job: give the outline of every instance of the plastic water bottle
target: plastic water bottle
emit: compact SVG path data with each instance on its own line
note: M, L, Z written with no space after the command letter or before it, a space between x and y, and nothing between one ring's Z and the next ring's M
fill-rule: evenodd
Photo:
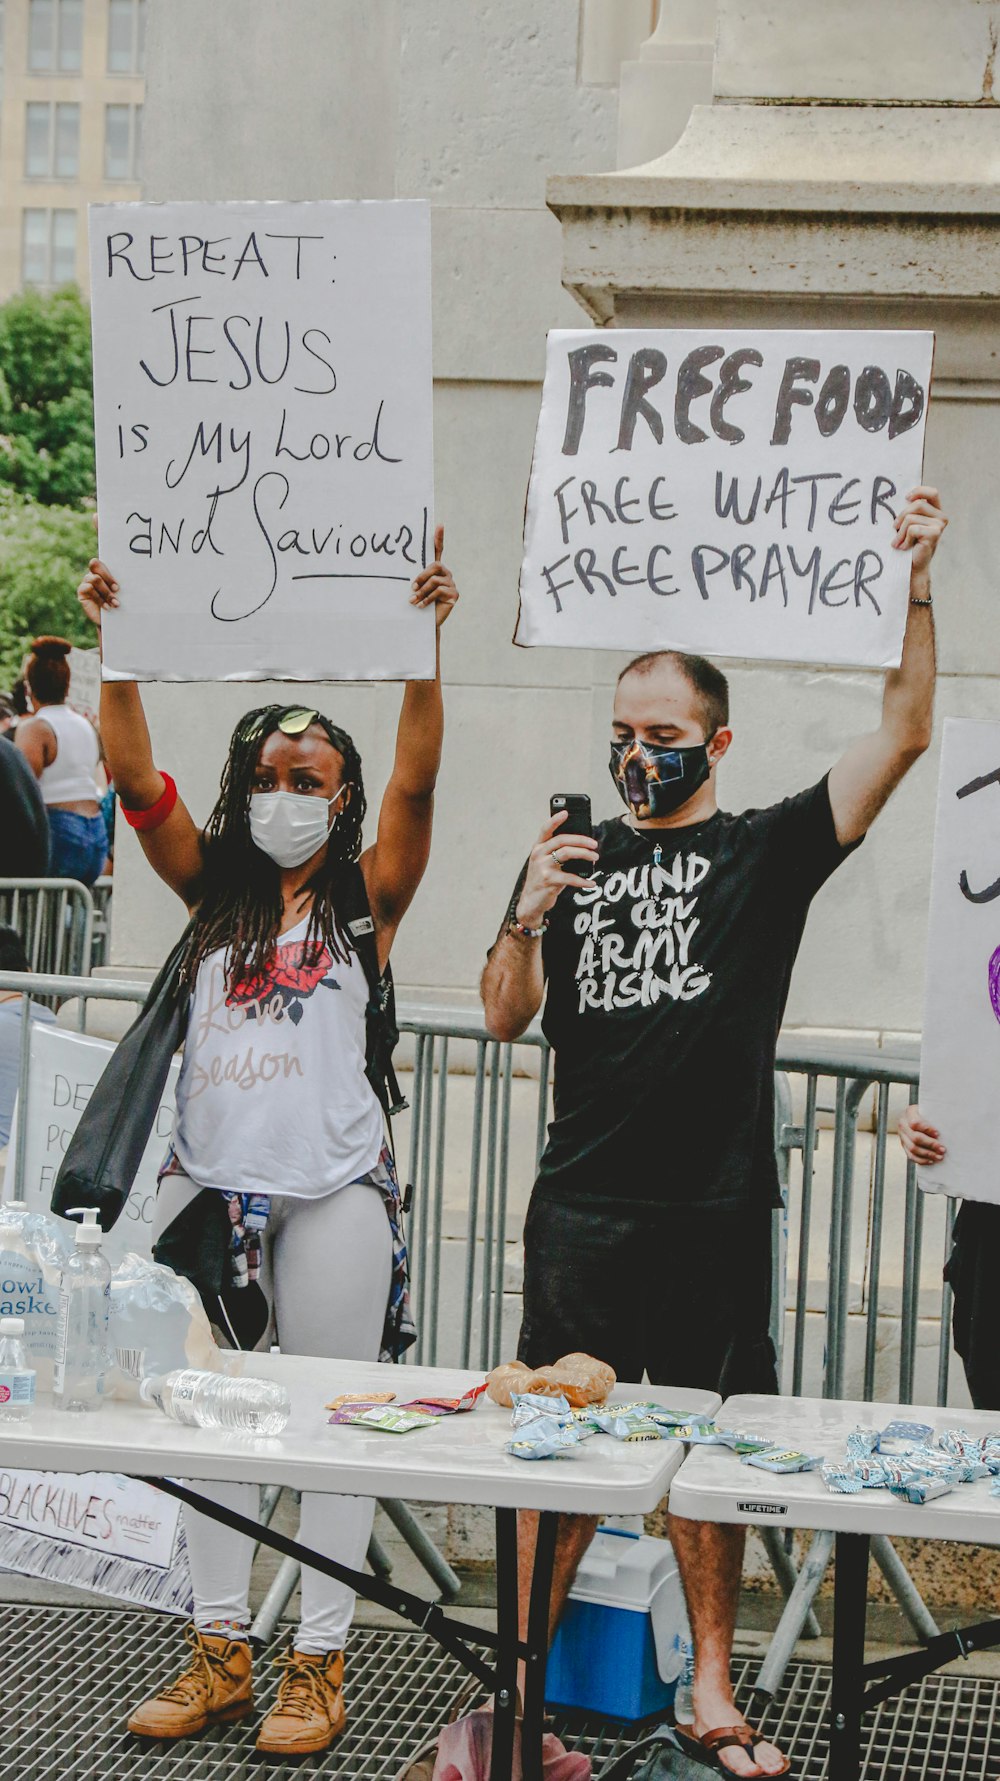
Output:
M109 1354L109 1332L111 1269L100 1248L102 1237L96 1209L77 1209L84 1222L77 1227L74 1250L63 1266L60 1278L56 1360L54 1374L54 1399L57 1407L76 1412L100 1408L104 1401Z
M694 1646L685 1612L683 1624L676 1633L674 1643L680 1670L677 1681L673 1707L675 1724L690 1725L694 1719L693 1687L694 1671Z
M238 1431L265 1436L276 1435L284 1429L291 1412L290 1398L285 1388L270 1381L243 1377L232 1378L222 1374L191 1369L178 1369L164 1375L147 1377L139 1387L142 1401L155 1403L168 1417L184 1426Z
M5 1317L0 1322L0 1421L24 1420L30 1413L35 1401L35 1370L28 1365L24 1319L17 1317Z

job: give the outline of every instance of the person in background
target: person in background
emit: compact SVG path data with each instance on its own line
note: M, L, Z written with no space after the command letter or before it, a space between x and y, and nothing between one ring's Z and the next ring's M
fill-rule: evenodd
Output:
M50 849L49 822L39 784L28 762L9 736L0 734L0 877L37 878L46 875Z
M101 875L107 855L107 827L101 812L101 791L97 783L102 751L95 727L67 703L70 686L69 654L72 646L65 638L44 635L33 642L25 673L33 705L33 715L20 719L15 741L37 777L49 818L50 842L48 873L50 877L74 879L89 887Z
M0 987L0 1161L10 1139L18 1081L22 1026L23 996L21 991ZM0 973L29 971L29 963L23 941L17 930L9 926L0 926ZM31 1011L32 1019L47 1024L54 1024L55 1016L47 1007L33 1003Z
M961 1358L974 1408L982 1410L1000 1411L1000 1345L996 1344L995 1315L997 1271L1000 1266L1000 1205L971 1200L961 1202L953 1227L952 1246L943 1274L953 1293L952 1329L955 1349ZM899 1118L898 1133L907 1159L915 1165L930 1165L942 1162L947 1152L939 1131L925 1120L918 1105L913 1104Z
M12 699L9 695L0 694L0 736L7 736L10 740L18 720L18 715Z

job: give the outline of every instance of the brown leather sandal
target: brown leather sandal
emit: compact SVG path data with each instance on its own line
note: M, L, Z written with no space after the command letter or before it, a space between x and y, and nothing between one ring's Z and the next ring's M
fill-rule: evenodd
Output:
M702 1761L706 1754L712 1765L722 1774L732 1776L737 1772L721 1759L720 1752L728 1748L743 1748L755 1762L754 1750L757 1746L767 1741L761 1733L747 1723L738 1724L712 1729L699 1736L692 1726L676 1725L675 1729L681 1740L693 1746ZM770 1773L768 1781L788 1773L791 1765L787 1758L783 1758L783 1767ZM760 1778L750 1776L745 1781L760 1781Z

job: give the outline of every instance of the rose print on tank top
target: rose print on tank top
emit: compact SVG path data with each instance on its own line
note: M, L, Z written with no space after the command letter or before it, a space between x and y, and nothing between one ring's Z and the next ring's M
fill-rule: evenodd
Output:
M331 973L333 960L325 945L314 962L305 963L306 941L293 941L276 947L274 960L262 971L228 988L226 996L227 1007L243 1009L248 1018L257 1018L264 1009L274 1017L287 1017L294 1026L302 1020L305 1002L320 988L340 990L341 984Z

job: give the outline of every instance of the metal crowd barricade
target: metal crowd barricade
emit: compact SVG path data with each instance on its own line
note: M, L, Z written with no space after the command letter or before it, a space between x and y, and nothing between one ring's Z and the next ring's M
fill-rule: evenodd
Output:
M785 1391L913 1402L921 1328L932 1337L934 1390L927 1379L921 1398L946 1403L951 1373L950 1290L920 1283L927 1220L937 1220L942 1263L950 1245L955 1203L939 1200L932 1212L892 1141L892 1164L902 1181L902 1244L886 1245L893 1213L887 1180L892 1108L916 1097L919 1057L861 1042L825 1043L786 1033L778 1049L776 1149L787 1209L775 1219L774 1331ZM512 1045L491 1039L478 1013L401 1007L400 1028L413 1048L411 1077L400 1071L411 1106L396 1127L398 1163L414 1193L406 1222L419 1341L410 1360L487 1369L512 1353L518 1317L521 1212L545 1136L549 1114L550 1052L537 1024ZM799 1573L781 1536L765 1540L780 1583L791 1599L758 1682L758 1690L773 1692L802 1628L817 1631L810 1609L830 1552L819 1533ZM79 998L78 1023L82 1029L87 999L141 1001L147 986L75 977L0 975L0 988L25 988L52 1001ZM933 1632L933 1622L888 1542L875 1543L875 1555L920 1638ZM29 1055L24 1049L21 1074L21 1118L26 1115ZM886 1331L900 1344L896 1363Z
M36 1001L55 1006L75 1001L77 1030L85 1031L88 1001L123 1002L140 1007L148 994L149 984L38 972L29 974L0 972L0 993L12 990L21 992L23 999L18 1075L15 1159L12 1179L4 1178L4 1199L23 1198L31 1060L31 1006ZM458 1593L461 1581L404 1502L389 1498L380 1502L382 1508L438 1588L443 1601L452 1600ZM277 1572L251 1630L254 1640L265 1642L271 1635L298 1583L298 1565L287 1558ZM367 1555L375 1573L389 1576L392 1566L378 1538L373 1533ZM261 1508L265 1524L271 1520L281 1491L265 1491Z
M834 1046L788 1034L780 1041L776 1079L775 1145L785 1207L775 1218L772 1328L786 1392L809 1395L875 1397L881 1326L887 1295L883 1287L891 1092L902 1102L915 1100L920 1059L863 1042ZM408 1154L414 1199L409 1228L420 1338L415 1358L487 1368L506 1356L502 1344L507 1254L516 1243L508 1229L512 1082L526 1062L525 1046L536 1053L538 1084L533 1116L535 1161L543 1148L548 1115L550 1054L537 1026L512 1045L492 1041L479 1018L424 1011L401 1015L400 1026L415 1042ZM913 1402L919 1324L937 1319L936 1394L936 1402L946 1403L951 1366L950 1289L942 1279L929 1313L920 1303L925 1204L912 1166L905 1167L901 1282L898 1309L898 1371L891 1395L901 1402ZM832 1551L832 1536L816 1535L798 1572L788 1542L772 1528L760 1530L772 1565L788 1602L756 1687L763 1695L776 1691L798 1637L820 1632L812 1607ZM446 1342L442 1331L445 1201L449 1170L466 1193L461 1330ZM467 1162L449 1145L448 1112L457 1087L448 1049L458 1043L473 1047L474 1096ZM935 1624L889 1540L874 1540L873 1555L919 1639L934 1636ZM823 1325L819 1378L806 1379L807 1331L811 1318ZM810 1255L818 1252L824 1286L822 1310L810 1311ZM859 1323L863 1328L863 1363L849 1375L849 1336ZM950 1248L955 1202L942 1201L942 1265ZM868 1155L859 1157L862 1118L870 1114ZM816 1170L821 1136L827 1140L826 1180ZM859 1254L854 1240L858 1227L864 1232ZM801 1123L795 1124L794 1104L801 1104Z
M89 976L96 963L102 963L106 952L110 880L99 881L109 888L93 892L78 881L70 879L0 877L0 923L16 928L24 942L30 968L33 972L78 977ZM95 957L95 946L102 955Z
M783 1188L792 1215L797 1256L791 1353L778 1344L786 1392L803 1394L808 1307L810 1253L815 1235L816 1158L822 1114L833 1120L829 1215L819 1231L821 1250L828 1256L821 1394L831 1398L843 1397L848 1371L852 1294L858 1290L851 1264L854 1221L860 1208L867 1214L857 1315L863 1319L864 1344L860 1379L851 1378L852 1396L875 1400L886 1225L886 1178L892 1090L902 1090L908 1103L917 1100L920 1056L869 1045L830 1045L784 1034L778 1048L780 1107L791 1106L789 1076L798 1077L804 1098L802 1126L779 1120L775 1138L784 1161ZM812 1608L833 1553L833 1533L815 1532L792 1585L771 1548L782 1541L772 1530L762 1530L774 1568L786 1593L786 1606L754 1686L761 1705L776 1694L800 1636L815 1637L819 1629ZM912 1403L921 1308L921 1270L926 1202L910 1163L905 1168L898 1372L895 1396L902 1403ZM872 1555L919 1641L934 1637L939 1630L891 1542L883 1535L872 1540ZM938 1328L935 1402L947 1404L951 1363L951 1291L943 1276L937 1295ZM861 1117L867 1106L871 1114L868 1167L859 1193L857 1152ZM942 1204L942 1269L950 1250L956 1202L946 1198ZM788 1165L792 1150L801 1152L799 1182L793 1182ZM775 1277L776 1298L783 1299L785 1280ZM825 1105L820 1098L824 1082L833 1101ZM785 1558L791 1562L791 1539L785 1538Z

